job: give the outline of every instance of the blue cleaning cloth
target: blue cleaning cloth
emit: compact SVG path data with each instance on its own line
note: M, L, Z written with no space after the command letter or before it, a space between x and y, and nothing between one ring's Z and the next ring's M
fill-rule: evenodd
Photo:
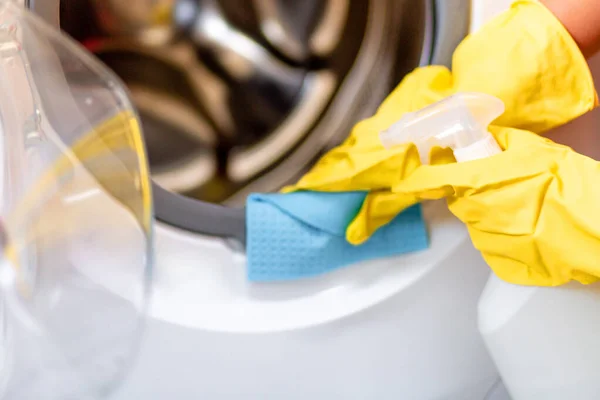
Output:
M366 196L366 192L340 192L330 193L305 191L283 194L253 194L248 197L246 206L247 252L247 276L250 281L273 281L292 280L317 275L364 260L396 255L426 249L429 243L426 228L419 205L413 206L397 216L391 223L381 228L366 242L359 246L354 246L345 241L345 230L359 210Z

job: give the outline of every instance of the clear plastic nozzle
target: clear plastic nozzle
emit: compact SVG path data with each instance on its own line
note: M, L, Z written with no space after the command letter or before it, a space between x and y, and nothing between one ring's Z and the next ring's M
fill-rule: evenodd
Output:
M490 95L479 93L459 93L412 113L408 113L386 130L380 133L380 139L383 145L388 148L407 143L414 143L417 147L423 164L429 163L429 153L433 147L451 148L458 162L487 157L502 151L494 138L487 130L488 125L504 112L504 103L499 99Z

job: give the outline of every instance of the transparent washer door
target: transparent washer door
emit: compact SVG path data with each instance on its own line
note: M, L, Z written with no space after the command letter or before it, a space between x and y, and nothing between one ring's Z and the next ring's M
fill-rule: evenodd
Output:
M147 162L137 116L117 78L78 45L10 1L0 1L0 158L0 329L0 399L97 399L107 396L128 370L140 336L149 290L151 271L152 206Z

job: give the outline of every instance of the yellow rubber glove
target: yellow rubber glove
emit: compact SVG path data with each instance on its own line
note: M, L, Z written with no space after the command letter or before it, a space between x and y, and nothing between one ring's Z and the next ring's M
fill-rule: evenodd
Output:
M594 282L600 278L600 216L597 209L600 202L600 163L533 133L517 129L491 127L491 131L505 152L488 158L458 163L424 165L419 167L408 177L393 187L392 191L398 196L421 200L447 198L450 211L467 225L473 243L497 275L505 281L522 285L556 286L574 280L584 283Z
M391 220L413 200L393 194L389 189L401 181L420 164L414 148L407 146L391 150L384 149L379 140L379 132L388 127L405 113L415 111L458 91L471 91L485 93L498 97L505 103L506 111L495 123L499 125L525 129L539 133L565 123L592 109L598 103L593 82L587 63L569 34L560 23L543 5L531 0L522 0L514 3L511 9L492 20L478 32L466 38L454 52L452 72L443 67L435 66L420 68L408 75L383 103L374 116L357 124L345 142L325 155L295 186L285 188L284 192L299 190L334 191L366 190L371 191L361 211L347 229L347 240L354 244L362 243L377 229Z

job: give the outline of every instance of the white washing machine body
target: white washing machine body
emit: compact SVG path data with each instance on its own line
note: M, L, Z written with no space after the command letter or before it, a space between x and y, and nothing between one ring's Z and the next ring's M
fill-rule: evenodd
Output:
M138 359L128 379L115 395L115 399L283 399L327 398L332 399L484 399L497 390L499 376L477 330L477 303L489 274L489 269L471 243L465 227L448 212L444 203L433 202L423 205L432 245L426 251L353 265L322 276L295 282L264 284L248 283L245 277L245 255L232 241L199 235L158 222L156 228L156 265L152 304ZM508 7L510 1L476 0L472 3L471 30L477 29L487 19ZM505 398L503 392L495 398Z
M231 249L227 243L210 238L196 237L163 225L156 227L157 266L152 305L143 344L135 368L115 398L176 399L219 398L303 399L307 398L380 399L483 399L499 377L477 331L477 301L490 271L470 242L466 229L448 213L443 202L425 205L425 214L431 230L431 247L427 251L354 265L323 276L295 283L251 284L245 281L243 254Z

